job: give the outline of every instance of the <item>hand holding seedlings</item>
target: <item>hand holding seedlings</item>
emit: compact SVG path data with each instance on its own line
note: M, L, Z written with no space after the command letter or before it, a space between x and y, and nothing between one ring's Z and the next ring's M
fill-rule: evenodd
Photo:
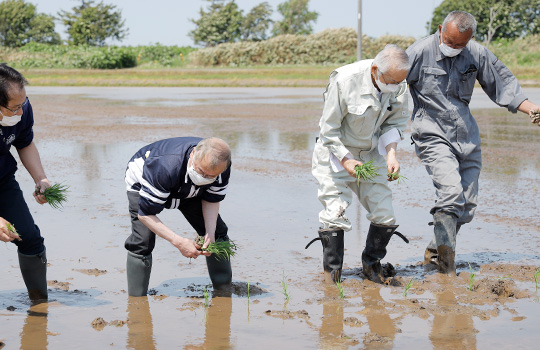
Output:
M0 240L5 242L9 242L13 240L14 239L16 239L20 241L22 240L16 230L14 226L6 220L0 217Z
M195 241L198 246L200 247L199 250L208 252L216 255L217 260L230 260L230 257L234 256L237 249L236 245L232 240L226 241L221 240L219 241L211 242L206 248L202 248L205 242L204 236L198 236Z
M375 177L380 175L377 171L380 167L376 167L373 163L373 159L367 162L366 162L362 165L356 165L355 168L354 168L357 180L357 184L359 184L361 180L369 181L373 181Z
M40 196L55 209L58 209L62 207L64 202L68 199L66 194L68 191L69 187L61 184L55 184L51 186L44 189L36 187L34 194L34 196L38 199Z
M533 110L531 110L529 114L531 119L531 123L533 123L539 125L540 125L540 110L531 111Z
M398 182L398 184L405 181L407 178L404 176L399 174L399 172L395 172L393 173L387 173L387 180L389 181L393 181L397 180Z

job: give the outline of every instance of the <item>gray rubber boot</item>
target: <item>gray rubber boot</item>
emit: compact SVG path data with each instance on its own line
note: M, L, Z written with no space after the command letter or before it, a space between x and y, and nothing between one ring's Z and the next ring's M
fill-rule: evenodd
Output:
M145 296L147 295L152 266L152 253L145 256L128 251L126 267L128 287L128 296Z
M380 262L385 256L387 252L386 248L391 238L394 234L397 235L409 244L409 240L399 232L396 231L398 225L380 225L371 223L366 240L366 245L364 250L362 253L362 259L363 273L367 279L376 283L384 283L384 275Z
M456 238L457 232L457 222L458 218L453 214L442 211L438 211L433 215L434 219L434 232L437 249L437 264L440 272L447 274L456 274L455 259Z
M323 267L325 274L325 279L329 282L337 283L341 281L342 268L344 257L344 230L336 228L319 229L318 231L319 237L314 239L307 244L305 248L306 249L314 242L317 240L321 241L323 248Z
M432 264L434 265L438 265L438 263L437 256L438 258L437 250L437 246L435 238L435 234L434 236L426 248L424 256L424 265ZM456 237L462 225L458 223L456 226ZM428 225L433 226L433 222L429 222Z
M24 282L27 288L29 297L32 301L45 301L48 299L47 282L46 278L47 266L46 250L44 249L42 253L34 255L28 255L18 252L18 256L20 268Z
M205 257L208 270L209 276L212 282L214 290L219 291L226 291L230 289L232 280L232 269L230 260L224 259L219 260L214 254L210 256Z

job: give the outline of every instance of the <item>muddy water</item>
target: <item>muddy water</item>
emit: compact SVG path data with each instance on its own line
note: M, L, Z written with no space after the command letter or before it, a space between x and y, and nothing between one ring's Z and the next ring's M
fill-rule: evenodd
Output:
M218 94L225 99L223 91L203 90L181 98L165 89L145 96L144 90L119 89L102 93L39 88L29 93L36 114L35 139L50 180L70 184L69 201L61 212L31 201L32 182L27 173L19 170L18 177L34 216L45 237L49 261L49 304L29 305L18 267L15 245L0 244L0 263L3 267L0 288L0 348L9 349L248 349L253 348L320 349L517 348L534 349L540 340L540 292L535 292L534 271L540 264L540 221L538 217L539 129L531 126L525 118L499 110L481 110L476 113L482 131L484 159L477 219L459 231L457 260L459 277L448 278L417 265L431 236L429 208L435 198L432 186L408 141L401 142L402 173L410 179L404 184L393 184L395 209L400 229L412 242L408 245L396 239L391 241L385 261L392 262L398 274L388 286L378 286L361 278L360 259L368 226L364 211L356 202L346 213L355 225L346 236L343 293L323 282L320 245L304 250L304 245L316 235L320 205L316 196L317 186L310 174L311 153L322 106L313 91L279 93L274 90L233 91L226 103L207 102ZM147 298L128 298L126 288L124 241L130 230L123 176L127 160L140 146L162 138L188 135L219 136L227 140L233 149L233 174L228 195L220 210L230 229L230 236L242 247L232 262L234 290L231 296L213 295L203 258L189 261L162 239L157 242L150 285L153 294ZM195 233L179 213L168 210L160 217L179 234L193 237ZM205 307L204 288L210 289L209 306ZM405 285L414 277L412 286L404 297Z

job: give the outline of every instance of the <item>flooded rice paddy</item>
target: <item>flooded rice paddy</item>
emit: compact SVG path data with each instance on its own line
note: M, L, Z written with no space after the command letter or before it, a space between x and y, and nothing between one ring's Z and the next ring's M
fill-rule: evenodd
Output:
M418 265L431 235L429 210L435 194L425 169L421 167L407 136L398 153L406 183L393 183L394 203L399 229L412 241L407 245L398 239L391 240L385 262L392 262L398 275L385 287L362 279L361 256L369 223L357 201L346 212L354 224L352 231L346 233L343 296L336 286L324 284L322 270L322 248L317 244L304 251L304 245L317 235L319 204L316 184L309 169L322 106L321 89L250 89L28 88L35 115L35 139L49 180L70 185L69 201L61 212L32 201L33 184L27 172L21 168L17 175L35 220L44 235L48 258L49 303L30 306L19 270L15 245L0 244L1 283L0 292L0 349L288 349L464 349L511 348L536 349L540 340L540 292L536 290L534 275L540 264L540 218L538 214L540 129L531 125L525 115L514 115L501 109L482 109L475 112L482 134L483 162L477 218L459 232L457 247L458 277L446 277ZM227 140L233 151L233 171L228 194L220 211L240 249L232 261L234 289L231 296L211 295L206 308L203 289L211 287L204 259L185 259L173 246L159 238L153 254L154 262L150 283L151 293L147 298L128 298L123 243L131 231L123 176L127 161L141 146L159 139L178 136L217 136ZM167 210L159 217L179 234L195 238L195 233L179 212ZM403 294L410 279L413 285Z

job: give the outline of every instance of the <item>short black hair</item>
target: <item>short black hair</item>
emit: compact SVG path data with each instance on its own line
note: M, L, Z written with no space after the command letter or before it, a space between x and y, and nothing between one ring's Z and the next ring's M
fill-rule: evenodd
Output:
M9 96L9 91L13 84L21 89L28 85L28 81L25 79L21 73L4 63L0 63L0 106L6 107L8 105L10 97Z

